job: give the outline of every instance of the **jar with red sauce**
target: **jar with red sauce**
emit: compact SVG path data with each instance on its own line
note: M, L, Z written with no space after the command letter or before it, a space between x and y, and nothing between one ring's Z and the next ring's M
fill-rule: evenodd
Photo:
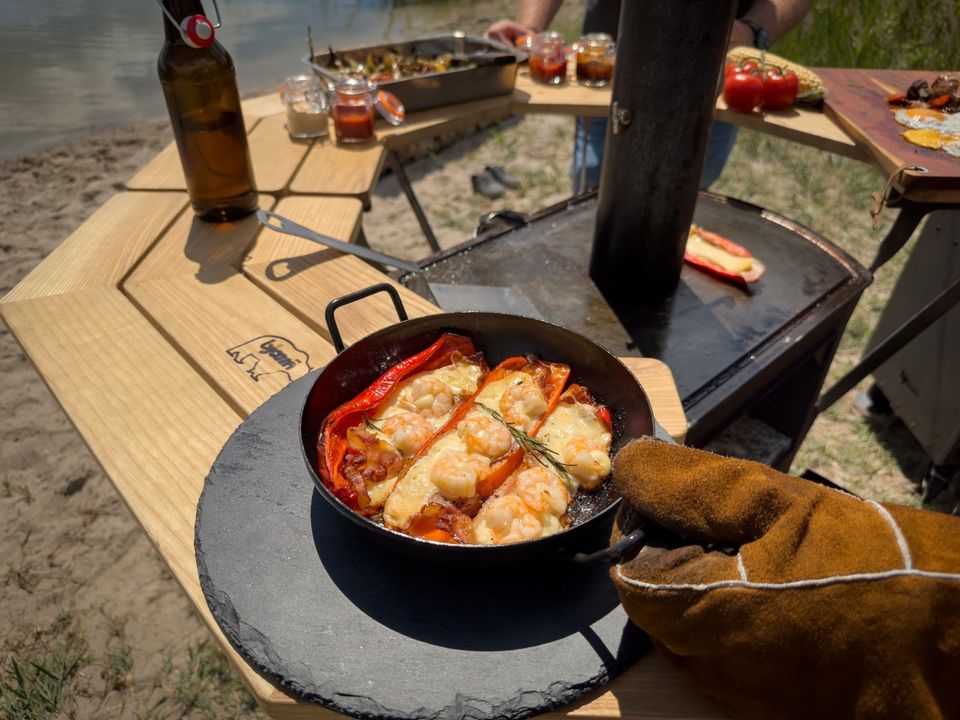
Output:
M542 84L555 85L565 82L567 71L567 59L563 35L555 32L546 32L535 35L531 44L528 61L530 77L534 81Z
M343 144L366 143L375 141L374 108L391 124L398 125L403 122L405 115L403 106L394 94L379 89L367 80L359 78L348 78L335 83L335 93L331 108L337 142Z
M582 36L573 46L576 53L576 75L578 82L584 85L594 87L602 87L611 84L614 70L615 46L612 37L605 33L592 33Z

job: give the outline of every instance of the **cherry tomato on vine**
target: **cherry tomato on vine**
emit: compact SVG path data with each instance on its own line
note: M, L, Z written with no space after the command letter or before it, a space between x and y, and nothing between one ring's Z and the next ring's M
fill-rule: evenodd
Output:
M749 113L760 103L763 97L763 82L757 75L746 72L741 67L725 77L723 88L723 97L729 108L738 112Z
M782 70L776 67L768 67L763 80L762 105L763 109L776 111L785 109L791 106L796 98L799 86L798 76L790 70Z

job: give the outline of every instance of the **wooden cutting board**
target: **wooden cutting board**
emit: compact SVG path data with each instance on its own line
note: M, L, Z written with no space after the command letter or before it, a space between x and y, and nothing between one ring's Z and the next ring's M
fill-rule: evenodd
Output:
M918 79L932 80L943 71L823 68L812 68L823 80L827 89L824 106L824 113L853 138L887 176L905 166L916 165L926 168L927 173L903 172L901 181L911 199L927 202L960 200L960 159L941 151L919 147L903 139L901 133L908 128L897 123L885 101L890 94L906 92L911 83Z

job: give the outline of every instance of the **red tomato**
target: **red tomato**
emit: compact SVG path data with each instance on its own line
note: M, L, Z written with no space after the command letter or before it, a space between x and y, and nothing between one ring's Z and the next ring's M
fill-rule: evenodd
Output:
M757 76L738 69L738 70L726 77L723 86L723 97L730 109L738 112L749 113L761 102L763 95L763 81Z
M738 67L744 72L751 74L759 73L760 68L760 64L756 61L751 59L747 59L742 62Z
M798 77L794 72L787 70L782 72L779 68L771 67L767 69L762 85L763 89L762 106L765 110L783 110L791 106L796 98L799 85Z

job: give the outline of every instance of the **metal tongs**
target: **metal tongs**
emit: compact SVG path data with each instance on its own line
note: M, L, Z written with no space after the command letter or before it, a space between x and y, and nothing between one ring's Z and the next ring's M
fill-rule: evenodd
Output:
M303 238L334 249L372 261L410 272L416 272L421 269L417 264L379 252L363 246L338 240L328 236L320 234L294 222L289 219L270 211L259 209L257 213L257 218L261 224L273 230L278 232Z

